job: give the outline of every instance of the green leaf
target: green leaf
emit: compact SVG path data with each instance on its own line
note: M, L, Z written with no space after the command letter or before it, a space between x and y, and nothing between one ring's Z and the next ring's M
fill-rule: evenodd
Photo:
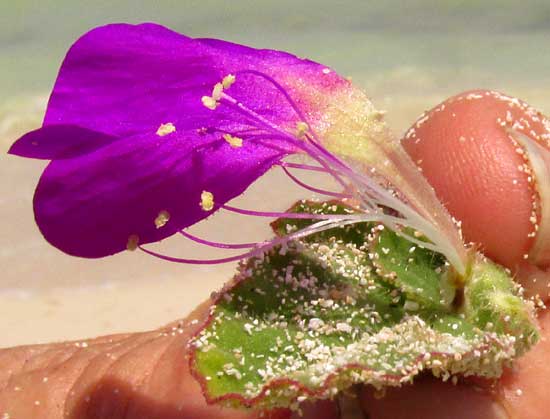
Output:
M477 263L473 264L469 280L464 287L464 303L461 308L461 313L465 320L477 325L481 329L491 331L499 335L512 335L516 341L515 346L517 356L521 355L531 347L538 340L538 332L535 325L533 306L532 302L527 302L517 296L519 292L519 285L512 280L504 268L494 264L483 258L479 258Z
M379 387L400 385L411 380L424 369L446 379L455 374L498 377L505 365L535 342L538 336L532 320L532 307L518 296L512 280L503 269L480 257L475 256L467 279L455 282L443 258L425 249L410 251L411 243L396 234L373 224L364 223L324 232L270 251L264 255L242 263L235 280L216 297L209 320L193 342L192 368L209 401L233 405L262 407L293 406L308 398L327 398L356 383L365 383ZM302 202L293 209L299 211L343 213L353 210L339 204ZM305 226L305 220L278 220L273 229L280 234ZM455 290L452 284L464 284L464 289Z
M397 286L407 297L410 306L421 307L425 310L437 310L448 311L455 295L455 289L442 274L444 261L442 256L403 239L394 232L380 225L378 235L372 242L371 248L373 253L373 263L377 268L377 273L382 277Z

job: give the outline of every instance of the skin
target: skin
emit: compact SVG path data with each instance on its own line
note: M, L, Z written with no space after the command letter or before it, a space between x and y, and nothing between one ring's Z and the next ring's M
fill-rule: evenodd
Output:
M85 341L19 347L0 350L0 415L2 419L8 418L79 419L142 419L151 418L174 419L192 418L201 419L223 418L234 419L292 419L292 413L286 409L270 412L263 412L226 409L206 404L198 384L190 374L187 359L187 342L205 319L211 302L207 301L198 307L186 318L157 330L147 332L107 336ZM304 406L304 418L333 419L339 417L336 402L324 401Z
M537 191L537 179L531 168L526 152L507 129L512 127L547 149L550 138L550 121L543 115L522 101L493 91L477 90L462 93L447 100L424 114L405 134L402 144L408 153L421 169L443 203L454 217L461 222L465 241L475 243L488 257L514 271L530 295L539 294L542 299L547 299L549 295L547 266L531 260L529 253L534 241L534 229L540 218L541 201Z
M182 358L186 351L186 342L199 325L191 325L192 320L204 318L208 307L206 303L198 307L184 322L182 333L171 334L172 326L151 332L103 337L86 342L85 346L68 343L22 347L0 351L0 364L4 366L0 373L0 382L3 389L0 393L0 409L15 418L39 417L51 419L58 418L144 418L149 417L180 418L189 417L204 418L221 416L221 408L207 406L201 396L200 389L189 374L188 365ZM251 419L256 416L247 413L224 411L222 416L234 419Z
M155 331L97 338L78 345L74 342L22 347L0 350L0 418L92 419L123 418L127 419L148 418L211 418L248 419L263 417L277 419L296 417L286 410L266 413L239 411L207 405L196 382L190 375L185 357L187 341L206 316L209 302L205 302L185 319ZM421 141L415 143L408 138L404 143L407 150L420 165L451 213L462 221L467 240L473 241L494 258L521 272L524 253L528 251L532 241L528 234L532 227L533 184L520 176L517 184L509 182L517 176L518 153L492 124L500 107L484 106L472 110L462 104L454 113L435 124L421 123ZM546 311L539 317L542 341L514 365L498 383L471 382L454 385L426 377L419 379L414 385L388 390L384 398L369 389L363 390L359 401L371 419L436 419L539 419L550 410L550 400L545 391L550 385L550 363L546 361L550 348L550 315ZM304 418L334 419L340 415L336 402L324 401L304 406ZM459 141L465 126L470 130L469 137L482 138L478 141ZM508 192L506 197L501 197L504 186ZM448 179L457 178L458 186ZM459 120L451 123L449 117Z

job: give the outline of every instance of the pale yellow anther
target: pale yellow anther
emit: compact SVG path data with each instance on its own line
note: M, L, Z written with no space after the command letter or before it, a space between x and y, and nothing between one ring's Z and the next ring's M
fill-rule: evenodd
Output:
M224 89L227 89L235 82L236 78L234 75L230 74L223 78L222 83Z
M157 135L162 137L163 136L167 135L176 131L176 128L173 123L167 123L165 124L161 124L157 130L156 133Z
M384 110L376 110L378 111L374 111L373 114L374 119L378 121L382 121L384 117L387 112Z
M127 246L127 250L131 251L135 251L137 249L139 242L139 236L135 234L133 234L128 237Z
M234 75L229 74L223 78L222 82L216 83L213 88L211 96L203 96L201 99L203 105L209 109L214 110L217 108L222 97L224 89L228 88L234 83L236 79Z
M212 193L207 191L203 191L201 194L201 200L200 204L201 208L205 211L210 211L213 209L214 205L214 197Z
M221 84L223 83L216 83L213 89L212 94L212 99L216 100L214 101L219 101L223 92L224 86Z
M214 110L215 110L218 105L218 102L211 97L209 96L203 96L201 100L204 106L209 109Z
M164 210L161 210L157 216L154 221L156 228L158 229L165 226L169 220L170 219L170 215L168 211Z
M308 124L302 121L298 121L296 125L296 135L299 139L303 139L309 128Z
M225 134L224 133L223 138L226 142L230 144L231 147L236 148L242 147L243 142L242 138L237 137L229 134Z

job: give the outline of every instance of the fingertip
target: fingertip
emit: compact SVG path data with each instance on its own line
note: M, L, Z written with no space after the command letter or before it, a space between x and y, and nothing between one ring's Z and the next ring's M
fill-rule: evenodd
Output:
M505 125L526 116L526 111L512 105L506 96L488 91L473 91L463 93L447 100L426 113L409 129L403 140L404 147L434 188L438 196L453 216L461 222L465 240L477 243L489 257L500 263L513 268L523 261L533 242L534 223L533 218L536 214L537 197L532 175L524 152L513 140L505 129Z

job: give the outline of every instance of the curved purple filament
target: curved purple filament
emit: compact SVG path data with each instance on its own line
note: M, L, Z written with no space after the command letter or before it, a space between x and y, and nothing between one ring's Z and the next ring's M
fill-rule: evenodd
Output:
M294 168L303 170L316 171L321 172L328 173L327 170L322 167L305 164L287 162L282 161L277 164L280 166L290 168Z
M179 233L185 237L200 244L208 246L217 248L230 249L238 249L251 248L256 246L260 243L256 242L238 244L226 243L222 243L210 241L200 238L189 233L183 230L182 229Z
M267 212L243 209L227 205L222 205L220 208L243 215L264 217L273 218L301 219L318 220L337 220L362 218L358 215L332 214L318 214L302 213L280 212Z
M143 251L166 260L184 263L211 264L228 262L255 256L264 251L293 239L328 229L352 223L368 221L384 222L390 228L400 234L400 226L407 226L423 232L430 238L438 238L437 227L424 217L366 174L359 171L338 156L330 152L320 141L301 110L284 87L271 77L256 70L243 70L236 74L251 74L263 78L271 84L282 94L301 122L307 124L305 135L288 132L288 127L283 127L273 122L223 91L217 102L227 106L244 117L235 121L251 128L237 129L234 133L218 128L211 128L209 132L217 132L240 136L245 140L258 141L266 141L275 147L274 142L290 144L293 148L304 151L322 167L309 165L278 162L290 179L307 190L341 199L354 197L360 201L364 211L360 214L348 215L322 214L304 214L284 212L257 211L238 208L225 204L219 207L233 212L250 216L322 220L297 232L298 236L291 234L270 242L237 244L228 244L212 242L192 236L182 231L183 235L197 242L214 247L233 249L257 247L243 254L209 261L190 259L183 259L162 255L139 246ZM353 191L353 195L346 193L338 193L314 187L302 181L289 172L288 168L316 171L330 174L347 191ZM442 244L425 243L410 236L411 242L439 251L453 258L452 243L449 253L449 245L443 240L442 249L437 248ZM383 211L384 207L395 209L397 215L391 216ZM280 150L288 152L282 145Z
M164 255L151 250L147 249L140 245L138 248L148 254L166 261L181 263L203 265L208 265L225 263L235 261L260 255L266 251L276 246L285 244L293 240L308 236L309 235L337 227L342 227L364 221L357 219L342 219L339 221L324 220L287 235L283 237L279 237L269 241L261 243L258 247L247 252L237 255L224 258L206 260L200 259L192 259L180 258Z
M297 184L302 187L315 193L330 196L341 199L349 198L353 197L351 195L342 193L338 193L318 188L309 185L303 182L293 175L285 166L281 166L286 175Z

